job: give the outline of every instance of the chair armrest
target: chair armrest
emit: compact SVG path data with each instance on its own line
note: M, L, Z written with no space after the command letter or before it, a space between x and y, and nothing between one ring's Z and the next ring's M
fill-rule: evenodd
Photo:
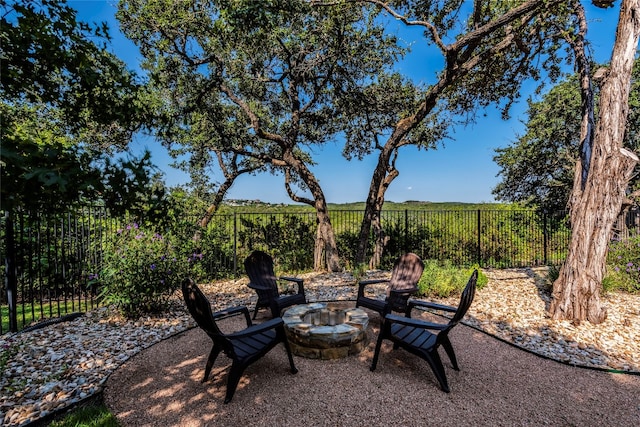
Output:
M417 286L416 287L403 289L399 290L394 290L396 289L391 290L390 293L392 295L399 295L412 294L418 291L419 289Z
M244 338L245 337L252 336L258 333L276 328L284 324L284 322L281 317L277 317L266 321L259 324L253 325L243 330L229 334L225 335L227 338L232 339Z
M393 314L387 314L385 317L385 321L388 321L392 323L396 323L404 325L423 329L440 330L446 329L449 326L445 324L440 324L406 317Z
M367 280L363 280L358 282L359 286L364 286L372 284L389 282L391 280L389 279L369 279Z
M279 279L296 283L298 287L298 294L304 294L304 284L303 286L304 279L292 277L284 276L280 276Z
M234 306L229 308L212 313L215 320L220 320L236 316L242 314L244 315L247 322L247 327L252 326L252 322L250 316L249 309L245 306Z
M272 289L268 286L267 286L256 284L252 282L251 282L247 284L248 287L255 290L267 290Z
M409 309L413 309L414 307L418 307L426 309L432 309L442 311L452 312L456 312L458 308L450 306L426 301L418 300L409 300L408 305Z

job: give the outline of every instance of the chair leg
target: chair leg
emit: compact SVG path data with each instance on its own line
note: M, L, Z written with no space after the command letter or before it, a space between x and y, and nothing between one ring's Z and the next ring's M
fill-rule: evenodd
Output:
M374 371L376 368L382 343L383 339L384 339L383 334L382 327L381 329L378 336L378 337L374 353L374 355L371 366L370 367L370 371Z
M286 335L283 340L283 342L288 358L290 366L290 372L295 375L298 371L294 363L294 361L290 347L290 346L286 337Z
M273 301L270 306L269 308L270 308L272 316L272 318L275 318L280 317L281 313L281 308L279 304L277 302Z
M206 366L203 380L200 382L206 382L210 374L212 368L221 350L214 344L210 352L207 362Z
M259 309L259 306L256 302L255 310L254 308L253 320L255 320Z
M436 377L440 385L441 389L445 392L449 393L450 391L447 380L445 370L438 352L436 347L430 351L424 353L425 357Z
M442 345L446 352L451 362L454 369L459 371L459 369L457 361L453 347L448 337L444 337L446 338L442 341Z
M226 393L224 401L225 404L229 403L232 399L240 379L246 366L239 365L235 360L232 364L228 377Z

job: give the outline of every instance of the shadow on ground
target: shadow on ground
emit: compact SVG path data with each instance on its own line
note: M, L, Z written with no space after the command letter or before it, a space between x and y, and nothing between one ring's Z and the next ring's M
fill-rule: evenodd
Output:
M115 371L106 383L104 401L123 426L228 426L251 425L331 426L423 425L530 426L549 425L572 426L640 426L640 377L602 372L568 366L530 354L464 325L457 326L450 335L462 371L454 371L445 356L445 366L451 390L449 394L442 392L426 362L402 350L394 350L385 342L375 373L369 370L379 326L379 316L371 311L369 346L358 355L336 360L313 360L294 356L299 374L289 374L285 350L281 345L247 369L230 404L223 405L229 361L224 355L218 358L208 382L200 383L212 341L198 328L191 329L144 350Z

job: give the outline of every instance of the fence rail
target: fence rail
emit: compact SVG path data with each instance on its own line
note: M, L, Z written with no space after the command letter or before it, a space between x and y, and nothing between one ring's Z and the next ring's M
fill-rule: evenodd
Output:
M125 222L121 219L110 217L104 208L88 207L63 215L19 214L12 218L6 213L1 221L0 254L5 261L0 299L1 319L0 334L21 329L32 321L60 317L66 314L93 308L100 304L96 286L92 285L91 274L100 270L102 244ZM544 215L532 210L473 210L423 211L413 210L383 211L381 215L383 229L387 240L380 268L389 268L401 253L411 251L426 259L449 260L456 264L477 264L482 267L515 267L560 263L565 256L570 234L564 214ZM254 249L267 250L273 255L278 271L307 271L313 268L313 252L316 228L315 213L235 213L228 215L215 215L203 235L203 249L206 253L205 262L206 280L243 275L241 261ZM363 211L330 211L343 267L352 269ZM196 218L185 220L195 231ZM374 242L371 235L371 249Z

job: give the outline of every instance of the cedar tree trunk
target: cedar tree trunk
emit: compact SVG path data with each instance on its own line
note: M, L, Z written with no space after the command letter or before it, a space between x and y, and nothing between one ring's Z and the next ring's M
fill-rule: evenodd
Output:
M629 181L639 157L623 147L623 142L628 105L632 69L640 34L640 0L623 0L610 67L602 82L599 115L593 138L592 150L585 150L591 157L581 159L577 166L571 203L572 236L567 258L553 287L553 298L549 310L553 319L579 321L586 320L596 324L606 320L606 310L601 306L600 298L609 242L613 225L621 209ZM583 126L583 140L588 144L589 126Z

